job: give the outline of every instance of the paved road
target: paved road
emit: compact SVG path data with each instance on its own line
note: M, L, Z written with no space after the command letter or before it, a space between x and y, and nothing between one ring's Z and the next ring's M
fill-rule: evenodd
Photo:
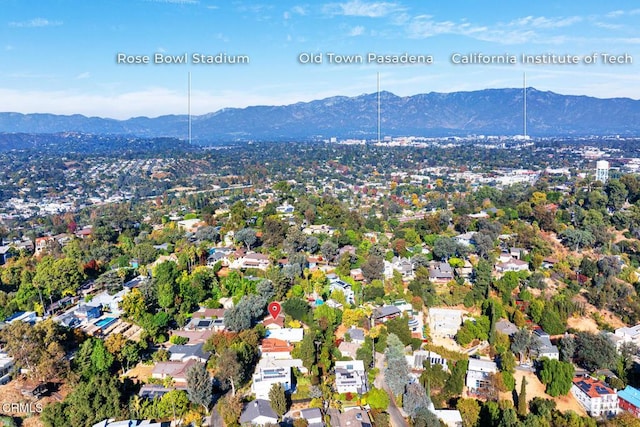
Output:
M409 426L396 405L395 400L388 387L384 378L384 355L380 353L375 353L375 365L379 371L374 381L374 385L378 388L385 390L388 394L390 399L390 405L387 411L390 416L391 427L407 427Z
M219 396L215 396L215 402L216 402L214 406L211 410L210 416L205 421L205 426L218 427L225 427L221 416L218 410L218 405L222 398L227 394ZM226 392L229 393L231 392Z

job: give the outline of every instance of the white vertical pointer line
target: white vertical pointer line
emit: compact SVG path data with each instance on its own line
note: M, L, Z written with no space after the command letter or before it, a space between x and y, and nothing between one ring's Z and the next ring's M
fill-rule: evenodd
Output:
M526 140L527 134L527 101L526 94L527 96L526 83L526 72L524 72L523 75L523 99L524 103L523 108L523 114L524 136Z
M379 145L380 143L380 120L381 122L380 109L381 106L380 101L380 74L378 71L377 76L377 141Z
M191 72L188 72L188 140L189 144L191 144L192 136L192 131L191 110Z

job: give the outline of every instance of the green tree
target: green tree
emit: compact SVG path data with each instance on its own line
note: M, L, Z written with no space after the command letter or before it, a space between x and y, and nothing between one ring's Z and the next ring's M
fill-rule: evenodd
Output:
M387 347L385 354L387 366L384 373L385 380L391 391L396 396L397 396L404 392L405 387L409 382L409 368L404 353L404 346L398 337L392 333L387 338Z
M526 377L523 377L521 384L520 392L517 398L517 404L518 414L522 417L526 416L527 412L526 386L527 382Z
M578 365L583 367L589 371L593 371L597 369L614 369L618 355L614 345L605 335L599 334L594 334L586 332L578 332L575 339L576 343L575 358Z
M408 320L405 316L400 316L387 321L385 325L389 334L395 334L405 346L411 344L411 331L408 325Z
M211 378L204 364L197 362L189 368L186 373L187 379L187 391L189 399L192 402L203 407L207 414L209 411L209 407L212 401L213 395L213 390Z
M480 405L476 399L468 399L462 398L457 401L456 407L461 415L464 427L473 427L477 426L480 416Z
M385 410L389 407L390 401L388 394L384 390L373 387L368 391L365 397L366 401L370 406L373 410Z
M217 364L216 376L220 381L221 383L226 384L232 389L232 396L235 396L236 386L242 380L243 374L243 369L242 365L238 359L238 354L233 348L228 348L221 354Z
M278 416L281 417L286 413L287 409L287 401L284 388L281 383L276 383L272 385L272 386L268 394L271 407Z
M542 361L542 367L539 374L542 383L547 385L546 393L554 397L561 395L566 395L569 391L572 385L574 370L573 365L569 363L551 359L543 358Z

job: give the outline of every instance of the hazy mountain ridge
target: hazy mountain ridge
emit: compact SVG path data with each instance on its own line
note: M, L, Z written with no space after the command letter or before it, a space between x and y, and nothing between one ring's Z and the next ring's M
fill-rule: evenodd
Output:
M337 96L324 99L281 106L252 106L244 108L227 108L200 116L192 116L192 135L194 140L213 141L312 139L335 137L374 138L377 131L377 92L353 97ZM476 134L511 135L523 134L523 89L487 89L478 91L445 93L434 92L405 97L400 97L388 92L381 92L381 134L393 136L408 135L437 136ZM527 88L528 133L533 136L588 135L640 135L640 101L627 98L614 98L604 99L585 96L564 95ZM140 137L168 137L187 138L187 115L167 115L154 118L138 117L122 120L74 115L0 113L0 133L44 133L75 132L93 134L124 135Z

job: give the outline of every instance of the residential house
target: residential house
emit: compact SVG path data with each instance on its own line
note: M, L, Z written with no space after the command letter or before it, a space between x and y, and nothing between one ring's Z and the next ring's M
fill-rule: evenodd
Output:
M476 232L467 232L454 237L454 238L456 242L465 246L468 247L472 246L475 243L474 238Z
M189 219L177 221L176 225L180 229L181 229L186 232L190 233L194 233L201 226L206 224L202 221L203 220L196 218L192 218L194 219Z
M261 341L260 350L262 357L269 357L281 359L288 359L292 358L291 353L295 347L286 341L278 339L272 338L266 338Z
M512 247L509 251L510 255L514 258L520 260L522 260L528 253L525 249L521 248Z
M414 265L410 259L408 258L397 257L393 257L391 263L392 271L397 271L401 274L403 279L407 280L411 280L413 278L414 270ZM390 276L393 277L393 274Z
M591 417L607 417L614 416L619 412L617 392L609 387L606 383L591 377L574 377L571 392L576 399Z
M347 333L351 339L352 342L359 344L363 344L365 340L365 334L364 330L359 328L351 327L345 332L345 336Z
M14 251L12 250L12 246L8 245L3 245L1 246L0 247L0 265L3 265L14 255Z
M241 425L245 425L245 423L258 426L263 426L269 424L278 424L278 416L271 407L270 401L263 399L257 399L246 404L242 412L239 420Z
M456 335L462 324L462 320L463 314L462 310L438 308L429 308L429 323L431 332L434 336L452 338Z
M39 321L35 311L28 311L26 312L22 311L14 313L5 319L5 324L10 324L17 321L21 321L32 325Z
M355 304L355 295L350 284L345 282L338 278L338 276L334 274L330 274L326 276L329 281L330 292L336 291L340 291L344 294L346 302L350 304Z
M363 345L358 343L352 342L343 341L339 343L338 349L343 357L348 357L354 360L357 358L357 350Z
M190 331L196 331L209 330L220 331L224 330L224 319L225 309L213 309L200 307L196 312L192 313L191 319L183 329Z
M176 345L172 345L168 350L170 354L170 361L182 361L195 360L201 363L207 363L211 354L211 353L203 350L203 343L197 343L199 344Z
M333 427L372 427L372 423L367 412L364 410L359 408L355 408L341 413L336 409L330 409L326 412L330 415L330 425Z
M287 215L293 214L295 211L295 207L287 202L283 203L285 204L276 207L276 212Z
M319 408L308 408L300 410L300 418L304 419L308 422L308 427L325 427L322 413Z
M96 295L91 299L91 305L100 305L102 308L102 310L116 316L120 316L122 312L120 308L120 304L123 300L124 296L131 290L125 287L122 290L113 295L111 295L106 291Z
M179 390L186 390L186 385L168 387L158 384L143 384L138 393L139 397L151 400L156 398L160 398L170 391L178 389Z
M322 224L318 225L310 225L307 227L303 228L302 232L308 235L321 234L325 234L331 236L335 233L335 228L325 224Z
M11 380L11 372L14 366L14 359L4 352L0 351L0 385L3 385L7 383Z
M40 237L35 239L35 255L38 256L44 252L45 251L51 248L55 241L55 239L51 236L46 236L44 237Z
M82 303L78 305L74 311L74 315L81 321L85 321L88 322L93 319L100 317L101 313L101 304L91 304L93 303L88 304Z
M431 281L441 283L445 283L450 281L454 279L454 273L453 269L448 262L439 262L433 261L429 263L429 277Z
M268 269L271 264L268 256L263 254L257 253L250 253L239 259L239 269L246 269L253 268L265 271Z
M156 363L152 370L152 378L160 379L163 380L169 377L173 380L176 385L186 385L187 381L187 372L191 366L195 365L197 361L193 359L190 359L185 361L169 361Z
M461 414L459 410L433 410L438 419L442 421L447 427L463 427L463 422Z
M279 313L277 317L274 318L270 313L263 319L262 323L266 329L271 330L284 328L285 317L283 313Z
M266 334L266 338L272 338L288 342L289 343L294 343L301 342L303 338L304 332L303 328L276 328L272 329L267 329Z
M214 330L174 330L170 334L182 337L189 339L188 340L187 344L193 345L194 344L204 343L214 334Z
M253 374L251 390L255 394L257 399L264 399L269 400L269 392L274 384L281 384L286 392L292 391L293 384L292 377L292 368L304 368L301 359L277 359L269 357L262 357L259 361Z
M495 325L496 331L506 335L510 337L515 334L518 330L518 327L513 323L506 319L500 319Z
M211 253L207 258L207 266L212 267L217 263L218 263L219 261L222 266L229 266L229 265L231 261L229 258L228 254L221 252L216 252L218 251Z
M513 259L514 259L511 255L510 253L502 252L498 257L496 261L500 263L506 263Z
M468 279L472 275L473 271L473 266L469 260L465 258L464 262L464 266L456 268L455 271L456 275L464 279Z
M489 384L489 376L498 372L497 364L494 361L470 358L469 361L465 384L469 394L478 394L481 390L486 389Z
M365 278L362 272L362 269L358 268L356 269L351 269L350 272L350 276L353 280L358 281L363 281L366 279Z
M533 329L533 335L534 339L537 339L538 343L537 349L535 351L538 359L545 357L551 359L559 360L559 352L558 347L552 344L550 340L550 335L543 330L539 327Z
M335 386L338 393L352 393L363 394L368 391L367 376L364 368L364 364L362 360L355 360L351 361L337 361L335 364Z
M618 350L619 350L623 343L629 342L634 344L640 347L640 324L630 327L625 327L619 328L614 331L614 341Z
M87 225L75 231L75 236L82 239L85 239L91 236L93 232L93 226L91 225Z
M354 246L350 245L345 245L347 246L344 246L339 249L339 253L338 258L342 257L345 253L348 253L352 255L356 255L356 249Z
M510 259L509 261L496 264L495 268L496 272L501 273L505 273L510 271L514 272L529 271L529 263L515 259Z
M373 310L373 318L374 324L380 324L397 317L401 315L400 309L394 305L386 305L388 306L379 307Z
M618 403L619 409L629 412L635 416L635 417L640 418L640 390L637 389L631 386L627 385L625 389L618 391Z
M433 366L436 365L441 365L444 370L448 372L447 360L438 354L434 352L426 350L416 350L410 355L406 355L405 357L411 370L423 370L427 362Z
M546 257L548 258L544 258L541 265L542 268L550 269L554 267L554 265L559 261L555 258L551 257Z

